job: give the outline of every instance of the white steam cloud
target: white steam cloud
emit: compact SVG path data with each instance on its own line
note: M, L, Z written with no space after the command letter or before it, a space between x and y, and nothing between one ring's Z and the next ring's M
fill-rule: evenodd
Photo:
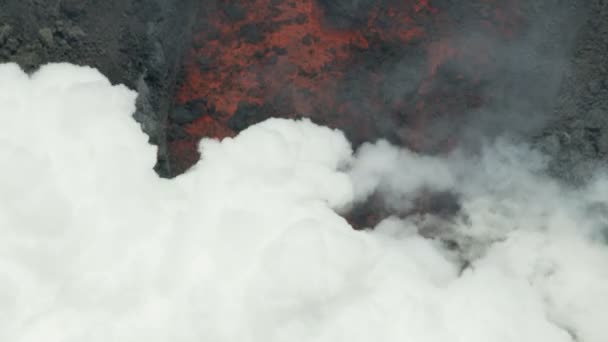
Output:
M608 248L604 242L608 218L608 180L599 174L587 189L567 189L543 175L544 158L528 148L505 140L489 145L477 156L458 151L446 157L424 157L380 142L364 146L354 155L342 133L307 122L272 119L249 128L233 139L202 141L203 160L186 174L172 181L157 178L151 168L156 153L131 117L136 94L122 86L113 86L96 70L64 64L48 65L29 77L14 64L0 66L0 341L15 342L293 341L536 342L608 342ZM406 208L422 189L456 193L463 210L453 218L437 218L429 214L388 218L372 231L356 231L336 212L379 192L393 205ZM449 250L440 240L447 237L458 242L460 250ZM436 238L424 238L419 232L433 225Z

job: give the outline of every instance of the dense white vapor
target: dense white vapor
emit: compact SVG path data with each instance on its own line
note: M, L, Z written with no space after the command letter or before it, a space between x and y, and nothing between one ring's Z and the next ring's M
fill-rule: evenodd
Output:
M0 323L0 341L20 342L125 341L294 341L535 342L608 342L608 249L602 239L608 222L608 181L600 174L589 189L568 189L543 176L543 157L524 147L500 140L475 157L460 151L446 157L423 157L382 142L366 145L354 155L342 133L304 121L271 119L247 129L233 139L202 141L203 159L190 172L172 181L157 178L151 168L156 153L131 117L136 94L124 87L112 85L96 70L64 64L48 65L30 77L14 65L0 65ZM451 219L416 216L386 219L373 231L355 231L335 212L378 192L400 205L408 205L421 189L453 192L459 196L463 213ZM438 239L423 238L418 231L428 224L442 225L436 234L460 241L461 252L448 251ZM462 259L471 265L462 271Z

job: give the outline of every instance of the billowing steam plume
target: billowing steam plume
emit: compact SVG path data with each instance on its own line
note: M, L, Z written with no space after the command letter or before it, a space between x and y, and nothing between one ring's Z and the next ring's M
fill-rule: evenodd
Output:
M608 223L608 177L600 172L588 188L570 189L545 176L545 157L527 146L500 138L474 153L456 149L444 157L425 157L382 141L364 144L355 154L343 133L305 121L270 119L222 141L203 140L199 148L204 158L189 172L173 180L159 179L151 169L156 153L132 118L136 94L122 86L113 86L95 70L63 64L46 66L30 77L13 64L0 65L0 158L3 176L0 180L0 340L13 342L116 341L331 341L604 342L608 340L608 249L605 242ZM340 214L375 196L393 206L394 215L380 222L374 230L355 231Z

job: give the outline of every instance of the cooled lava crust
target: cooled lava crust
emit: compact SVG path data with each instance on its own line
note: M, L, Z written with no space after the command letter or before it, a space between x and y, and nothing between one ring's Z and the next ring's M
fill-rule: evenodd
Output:
M200 159L197 143L203 137L221 138L233 136L242 130L269 117L308 118L318 123L342 129L355 146L363 142L384 138L396 144L427 153L449 150L462 127L459 116L491 100L480 91L486 74L492 73L494 66L484 45L469 47L454 34L465 29L482 32L494 42L514 40L522 24L518 0L481 0L464 2L416 0L371 0L349 1L315 0L242 0L218 2L217 6L203 6L194 25L193 42L182 63L167 124L167 149L163 167L166 177L181 174ZM429 128L436 121L443 126Z

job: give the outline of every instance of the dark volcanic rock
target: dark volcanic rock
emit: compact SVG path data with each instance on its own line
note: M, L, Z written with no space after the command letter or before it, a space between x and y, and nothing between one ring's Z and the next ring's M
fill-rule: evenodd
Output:
M5 24L1 26L0 27L0 45L1 45L5 44L8 39L10 34L12 30L12 26L8 25L9 24Z
M329 26L341 29L350 28L365 24L368 16L374 4L374 0L359 0L355 1L333 0L317 0L319 4L326 14L325 18L327 18L326 23Z
M89 1L85 0L60 0L60 8L63 14L69 18L75 18L82 15Z
M260 122L269 117L271 113L267 106L259 105L252 103L244 102L240 102L237 109L235 113L231 118L228 123L228 127L233 130L238 132L252 125Z
M264 38L263 33L262 33L258 24L247 24L242 26L240 30L240 34L247 43L254 44L261 42Z
M224 5L222 9L224 14L230 21L237 22L245 19L246 17L246 13L244 9L237 3L229 3Z
M191 27L200 2L192 0L109 0L101 1L79 0L40 1L0 0L0 62L16 62L27 71L33 71L43 63L56 62L66 62L96 67L114 83L122 83L139 92L135 117L142 125L143 130L149 135L152 143L164 143L166 113L172 104L171 97L175 81L177 66L182 58L183 44L190 41Z
M178 105L171 109L169 116L170 121L178 125L184 125L190 123L203 116L209 114L213 111L207 107L207 102L203 99L198 100L189 102L183 105Z
M608 8L605 1L594 0L585 3L589 16L577 37L571 60L571 71L563 81L561 93L556 100L556 108L554 118L545 130L545 135L537 141L543 149L548 150L553 159L550 164L551 172L557 177L574 184L581 184L588 180L594 168L601 167L608 167L608 90L606 86L608 78Z

